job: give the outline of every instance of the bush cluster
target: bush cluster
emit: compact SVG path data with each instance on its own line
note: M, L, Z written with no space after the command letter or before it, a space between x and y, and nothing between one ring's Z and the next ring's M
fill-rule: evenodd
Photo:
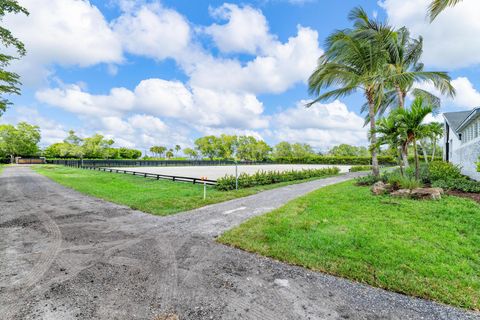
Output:
M359 166L352 166L349 171L351 172L368 171L372 169L372 166L368 165L363 165Z
M403 177L401 174L399 169L392 170L384 172L380 178L374 177L373 175L357 178L357 185L371 185L380 180L391 185L393 189L410 189L421 186L421 184L429 184L433 187L439 187L448 190L456 190L464 192L479 193L480 191L480 182L472 180L461 174L461 169L457 166L451 163L442 161L435 161L428 164L422 164L420 168L420 179L417 183L413 167L406 168Z
M457 190L465 192L476 193L480 193L480 183L476 181L465 179L467 178L456 178L458 179L437 180L433 182L432 181L432 186L442 188L448 190Z
M356 184L360 186L370 186L379 181L389 184L392 190L404 189L408 189L412 190L418 188L422 186L421 182L416 180L414 176L406 174L403 176L401 175L399 170L392 170L394 171L384 172L380 177L376 177L371 174L363 177L356 178Z
M380 178L375 176L371 174L369 174L369 175L361 177L359 177L355 179L356 183L356 185L361 186L370 186L381 180Z
M464 177L461 173L461 169L457 166L453 165L452 163L441 161L436 161L429 164L428 169L428 177L431 183L438 180L453 180L458 179Z
M260 171L250 175L245 173L240 174L238 178L238 188L245 188L257 186L297 180L301 180L311 178L317 178L339 174L340 169L336 167L331 167L333 168L312 169L297 171L286 171L282 172L278 171ZM234 175L227 175L217 180L216 188L223 191L234 190L236 187L236 180Z

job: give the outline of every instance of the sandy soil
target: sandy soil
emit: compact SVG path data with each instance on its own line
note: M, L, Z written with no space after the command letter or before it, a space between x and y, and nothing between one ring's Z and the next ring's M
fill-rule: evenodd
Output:
M180 176L194 178L198 178L205 177L211 180L215 180L226 175L235 175L235 166L180 166L176 167L114 167L113 169L134 171L143 173L160 174L175 176ZM259 171L286 171L295 170L297 171L307 169L318 169L330 167L338 167L344 173L348 172L351 166L309 165L286 164L284 165L246 165L238 166L238 174L245 173L252 174Z
M286 187L168 217L156 217L83 195L63 187L37 174L25 167L8 167L0 177L0 319L7 319L281 319L479 319L480 315L419 299L412 298L274 261L215 243L214 237L250 217L267 212L294 198L323 186L347 179L358 174L330 178Z

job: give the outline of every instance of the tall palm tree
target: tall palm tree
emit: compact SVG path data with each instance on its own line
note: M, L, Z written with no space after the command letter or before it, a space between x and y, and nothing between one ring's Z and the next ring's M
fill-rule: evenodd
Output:
M413 86L420 81L430 81L443 95L454 96L456 92L450 82L452 80L446 72L436 71L425 71L423 63L419 61L423 51L423 38L415 39L411 38L410 33L405 27L396 30L389 26L378 22L369 18L365 11L359 7L351 11L349 18L354 21L355 26L361 36L370 41L378 42L378 46L384 47L387 53L387 69L389 74L386 80L387 91L378 112L379 116L383 114L389 109L399 108L403 109L405 104L405 100L408 93L412 92L414 96L422 96L429 101L430 105L436 108L440 108L440 99L427 91L417 88ZM402 157L405 166L408 166L408 152L407 148L402 148ZM362 108L367 109L367 104Z
M412 143L413 145L415 160L415 176L418 181L419 178L419 163L417 145L418 140L428 135L428 125L424 123L425 117L432 113L433 109L431 105L425 104L423 97L416 97L409 109L399 109L395 112L399 128L405 137L407 144Z
M378 109L381 104L385 89L386 57L386 52L373 41L369 41L358 35L358 30L348 29L337 31L328 37L326 51L319 59L317 68L309 78L309 92L317 97L306 106L309 107L318 102L343 97L361 90L368 106L368 117L370 124L370 137L372 160L372 170L374 175L379 176L379 170L377 152L377 145L375 129L375 119ZM325 89L331 89L325 92L321 92Z
M433 0L430 4L428 9L429 11L429 15L431 23L443 10L450 6L451 7L456 5L462 1L464 0Z

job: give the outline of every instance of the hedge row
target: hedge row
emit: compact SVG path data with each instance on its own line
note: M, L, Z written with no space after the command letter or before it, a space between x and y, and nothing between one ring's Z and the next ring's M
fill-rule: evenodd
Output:
M361 165L359 166L352 166L349 170L350 172L354 172L367 171L372 170L372 166L368 165Z
M319 164L342 165L371 165L371 157L346 157L326 156L313 155L305 157L298 158L286 157L279 157L272 160L276 163L293 164ZM388 156L379 156L378 159L380 165L389 166L398 164L398 159ZM414 162L414 157L409 157L410 164ZM420 161L424 162L424 156L419 156ZM436 160L440 160L442 159L437 157ZM428 162L432 159L428 158Z
M240 174L238 178L238 188L246 188L255 186L272 184L282 182L307 179L310 178L319 178L328 176L337 175L340 171L340 169L336 167L331 167L333 168L312 169L297 171L286 171L282 172L278 171L259 171L251 175L244 173ZM236 189L236 178L232 175L227 175L217 180L216 188L223 191L232 190Z

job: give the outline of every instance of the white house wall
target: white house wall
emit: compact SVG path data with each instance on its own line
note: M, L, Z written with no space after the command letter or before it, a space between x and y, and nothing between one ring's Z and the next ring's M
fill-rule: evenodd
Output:
M480 140L476 138L476 140L469 143L463 145L458 148L454 148L453 151L454 156L451 160L451 162L458 165L462 167L462 173L476 180L480 181L480 172L477 172L477 168L476 164L479 160L480 154Z

